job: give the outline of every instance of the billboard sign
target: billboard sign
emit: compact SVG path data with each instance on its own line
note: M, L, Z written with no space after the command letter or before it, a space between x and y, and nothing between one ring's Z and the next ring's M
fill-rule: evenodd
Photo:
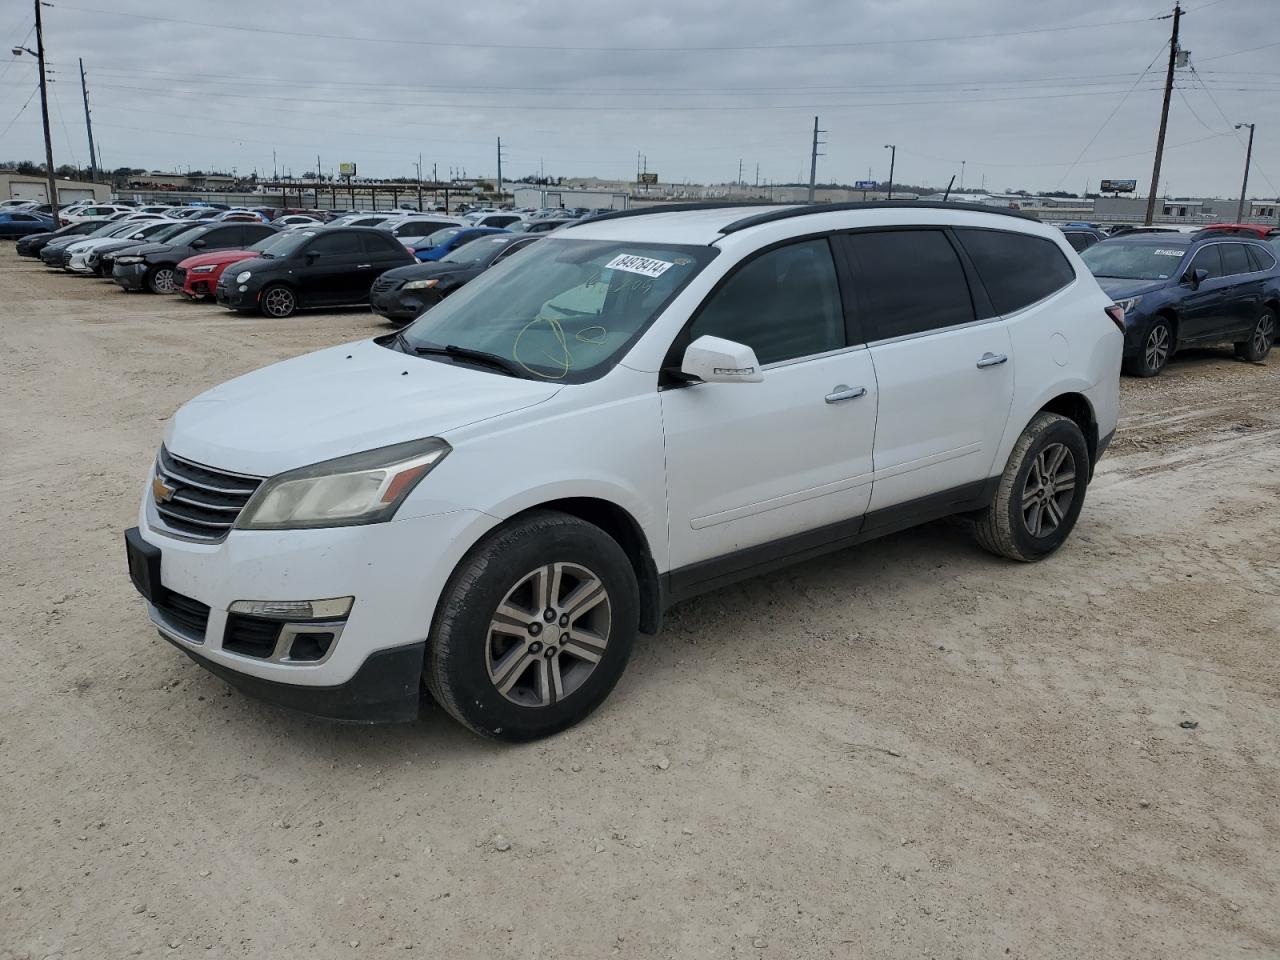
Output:
M643 184L658 184L658 174L655 172L643 172L638 175L638 183Z
M351 178L356 175L357 167L356 163L352 162L343 162L339 164L339 175L343 178Z
M1137 180L1123 180L1105 179L1100 182L1099 193L1117 193L1136 192Z

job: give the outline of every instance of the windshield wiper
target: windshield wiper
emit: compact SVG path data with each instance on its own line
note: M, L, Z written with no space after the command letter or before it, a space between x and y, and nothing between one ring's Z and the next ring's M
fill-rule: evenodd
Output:
M445 347L431 346L417 346L412 348L417 355L435 355L446 356L459 360L464 360L491 367L514 377L522 377L520 369L514 362L496 354L454 345L446 345ZM398 335L403 340L403 335Z

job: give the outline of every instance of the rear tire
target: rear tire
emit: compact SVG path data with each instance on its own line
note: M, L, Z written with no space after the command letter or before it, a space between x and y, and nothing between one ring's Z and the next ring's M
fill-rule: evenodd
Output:
M1080 513L1090 472L1089 452L1083 435L1076 422L1057 414L1041 412L1031 421L1014 446L992 502L974 521L974 534L979 544L993 554L1024 562L1035 562L1055 552L1069 536Z
M495 530L464 557L440 597L424 666L424 676L433 698L458 721L480 735L513 742L530 741L562 731L588 716L610 693L626 666L639 624L639 592L633 568L619 544L596 526L557 511L534 511Z
M1250 362L1261 362L1268 355L1275 340L1276 332L1276 313L1270 306L1264 306L1261 311L1255 324L1249 340L1234 343L1236 356Z
M1174 349L1174 339L1172 326L1168 318L1156 316L1150 323L1144 335L1138 355L1124 361L1124 371L1130 375L1138 377L1153 377L1159 374L1166 364Z

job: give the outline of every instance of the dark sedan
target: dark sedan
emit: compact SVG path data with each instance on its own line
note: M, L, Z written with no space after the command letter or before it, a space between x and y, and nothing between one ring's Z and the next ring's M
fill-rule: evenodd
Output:
M258 223L214 223L194 223L188 229L160 243L147 243L115 255L111 278L126 291L148 290L154 293L174 293L178 288L176 268L179 262L199 253L222 249L243 249L278 231L274 226Z
M98 229L102 225L89 221L84 221L79 223L71 224L52 231L30 234L22 238L17 242L16 251L19 255L38 259L41 251L49 242L69 237L84 237Z
M385 272L375 282L369 297L373 311L394 322L410 322L439 301L491 267L540 239L538 235L501 234L477 239L456 249L437 261L398 268Z
M1256 362L1266 357L1273 342L1280 309L1280 264L1268 243L1253 239L1180 234L1137 234L1108 239L1087 249L1081 256L1102 287L1125 311L1124 371L1144 378L1157 375L1175 351L1185 346L1232 342L1239 357Z
M318 229L298 229L287 233L256 258L236 263L224 270L214 291L218 304L237 311L259 311L274 318L288 317L301 307L368 304L372 282L386 270L413 263L412 254L387 231L369 228L329 227Z

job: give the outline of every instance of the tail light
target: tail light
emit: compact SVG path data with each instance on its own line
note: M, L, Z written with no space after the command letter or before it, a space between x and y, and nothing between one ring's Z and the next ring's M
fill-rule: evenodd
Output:
M1121 332L1125 333L1125 312L1123 308L1116 304L1112 304L1104 308L1104 312L1116 325Z

